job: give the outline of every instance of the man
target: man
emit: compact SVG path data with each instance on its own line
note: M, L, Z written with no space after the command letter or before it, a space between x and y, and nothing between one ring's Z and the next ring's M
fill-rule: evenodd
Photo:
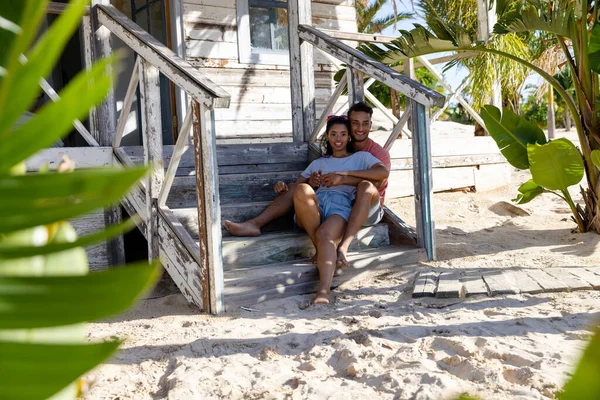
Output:
M383 208L385 193L388 183L386 179L376 182L372 182L349 176L342 173L333 173L325 175L312 174L308 182L312 187L317 187L323 184L327 186L334 186L342 184L357 186L356 198L344 236L338 247L338 260L337 265L341 267L348 266L346 258L350 243L361 227L374 225L380 222L383 216ZM368 138L372 124L373 108L362 102L358 102L350 108L347 115L351 126L351 134L354 144L355 151L367 151L381 161L389 172L391 168L390 153L372 140ZM293 208L293 194L296 184L288 184L288 190L277 197L260 215L245 222L237 223L225 220L223 225L233 236L259 236L261 227L274 220L289 213Z

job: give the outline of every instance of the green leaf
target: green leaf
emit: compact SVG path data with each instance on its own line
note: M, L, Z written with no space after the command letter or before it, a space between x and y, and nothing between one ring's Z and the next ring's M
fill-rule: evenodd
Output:
M80 247L84 247L107 240L135 228L139 217L135 216L122 223L109 226L104 230L78 238L72 242L60 243L54 242L47 245L39 246L29 246L18 245L8 240L0 240L0 268L3 266L2 259L12 259L37 256L60 252Z
M530 4L525 4L523 8L512 7L510 11L503 16L494 27L494 33L500 34L504 34L512 32L517 33L541 31L551 33L568 38L572 39L577 37L577 27L574 15L574 11L572 2L566 1L555 1L551 7L545 4L538 5Z
M0 233L7 233L67 219L116 203L127 191L130 187L146 173L146 168L132 168L128 169L108 168L101 169L77 170L72 173L16 176L0 176Z
M106 68L114 59L106 59L99 62L89 71L80 73L60 94L60 101L46 103L42 109L29 121L12 131L0 132L0 140L4 144L0 148L0 174L4 173L19 162L23 161L41 149L48 147L58 139L69 133L72 129L72 123L74 119L79 119L85 116L91 107L101 102L110 88L111 80ZM87 96L81 96L84 92Z
M524 204L529 202L539 195L544 192L544 189L540 186L536 184L533 180L529 180L520 186L518 190L520 192L515 199L511 199L518 204Z
M155 282L159 275L159 269L157 265L138 264L99 272L93 272L83 276L14 277L0 276L0 329L23 329L49 327L73 324L103 318L122 311L133 305L137 298Z
M533 180L537 184L549 190L559 190L566 191L569 186L574 185L580 182L584 175L584 165L582 157L578 150L571 141L565 138L560 138L543 145L533 144L528 144L528 153L531 173Z
M596 332L586 349L573 375L558 398L562 400L573 400L596 399L600 399L600 332Z
M591 32L588 46L589 58L589 64L591 69L596 73L600 73L600 24L595 24Z
M600 169L600 150L593 150L591 153L591 158L593 163L596 167L596 168Z
M14 400L44 400L58 392L67 385L73 382L81 375L107 359L118 348L119 342L109 342L93 344L36 344L0 341L0 391L2 398Z
M543 131L536 125L519 116L509 109L505 108L501 116L499 109L491 105L486 105L482 109L480 114L485 123L490 134L497 144L501 152L510 164L519 169L525 169L529 168L529 162L527 152L527 145L533 143L546 143L546 138Z
M72 0L65 12L50 26L48 30L38 41L30 52L24 53L28 46L23 47L19 40L15 41L10 57L5 78L0 89L0 135L14 124L22 114L30 108L41 90L39 83L40 79L48 75L60 56L65 45L77 27L88 0ZM19 58L20 54L27 54L28 61L21 65ZM32 32L24 26L30 23L24 20L23 32L29 36ZM45 9L41 9L41 14L45 14ZM16 48L19 53L14 53ZM33 29L33 35L37 32ZM0 136L0 141L4 140Z

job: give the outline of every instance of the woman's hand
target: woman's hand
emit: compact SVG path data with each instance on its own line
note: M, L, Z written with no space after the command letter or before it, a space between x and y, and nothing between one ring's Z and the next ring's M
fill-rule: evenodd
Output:
M343 180L343 173L341 172L334 172L323 175L322 180L322 184L327 187L338 186L342 184Z
M274 191L279 195L287 192L288 191L288 187L287 184L282 181L278 181L274 186Z

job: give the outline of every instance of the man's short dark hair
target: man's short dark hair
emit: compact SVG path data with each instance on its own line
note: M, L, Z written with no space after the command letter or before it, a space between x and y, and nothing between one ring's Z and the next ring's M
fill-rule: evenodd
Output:
M353 111L356 112L367 112L371 117L373 113L373 108L361 101L354 104L350 107L347 113L348 117L350 116Z

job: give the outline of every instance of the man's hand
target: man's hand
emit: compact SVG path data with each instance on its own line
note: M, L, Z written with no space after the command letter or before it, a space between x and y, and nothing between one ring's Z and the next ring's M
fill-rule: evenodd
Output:
M312 172L309 178L308 183L313 189L316 189L322 185L322 175L321 177L322 170L317 171L319 172Z
M343 176L338 173L333 172L322 176L322 184L327 187L338 186L342 184L343 180Z
M279 195L284 193L288 191L288 187L287 184L282 181L278 181L274 186L274 191Z

